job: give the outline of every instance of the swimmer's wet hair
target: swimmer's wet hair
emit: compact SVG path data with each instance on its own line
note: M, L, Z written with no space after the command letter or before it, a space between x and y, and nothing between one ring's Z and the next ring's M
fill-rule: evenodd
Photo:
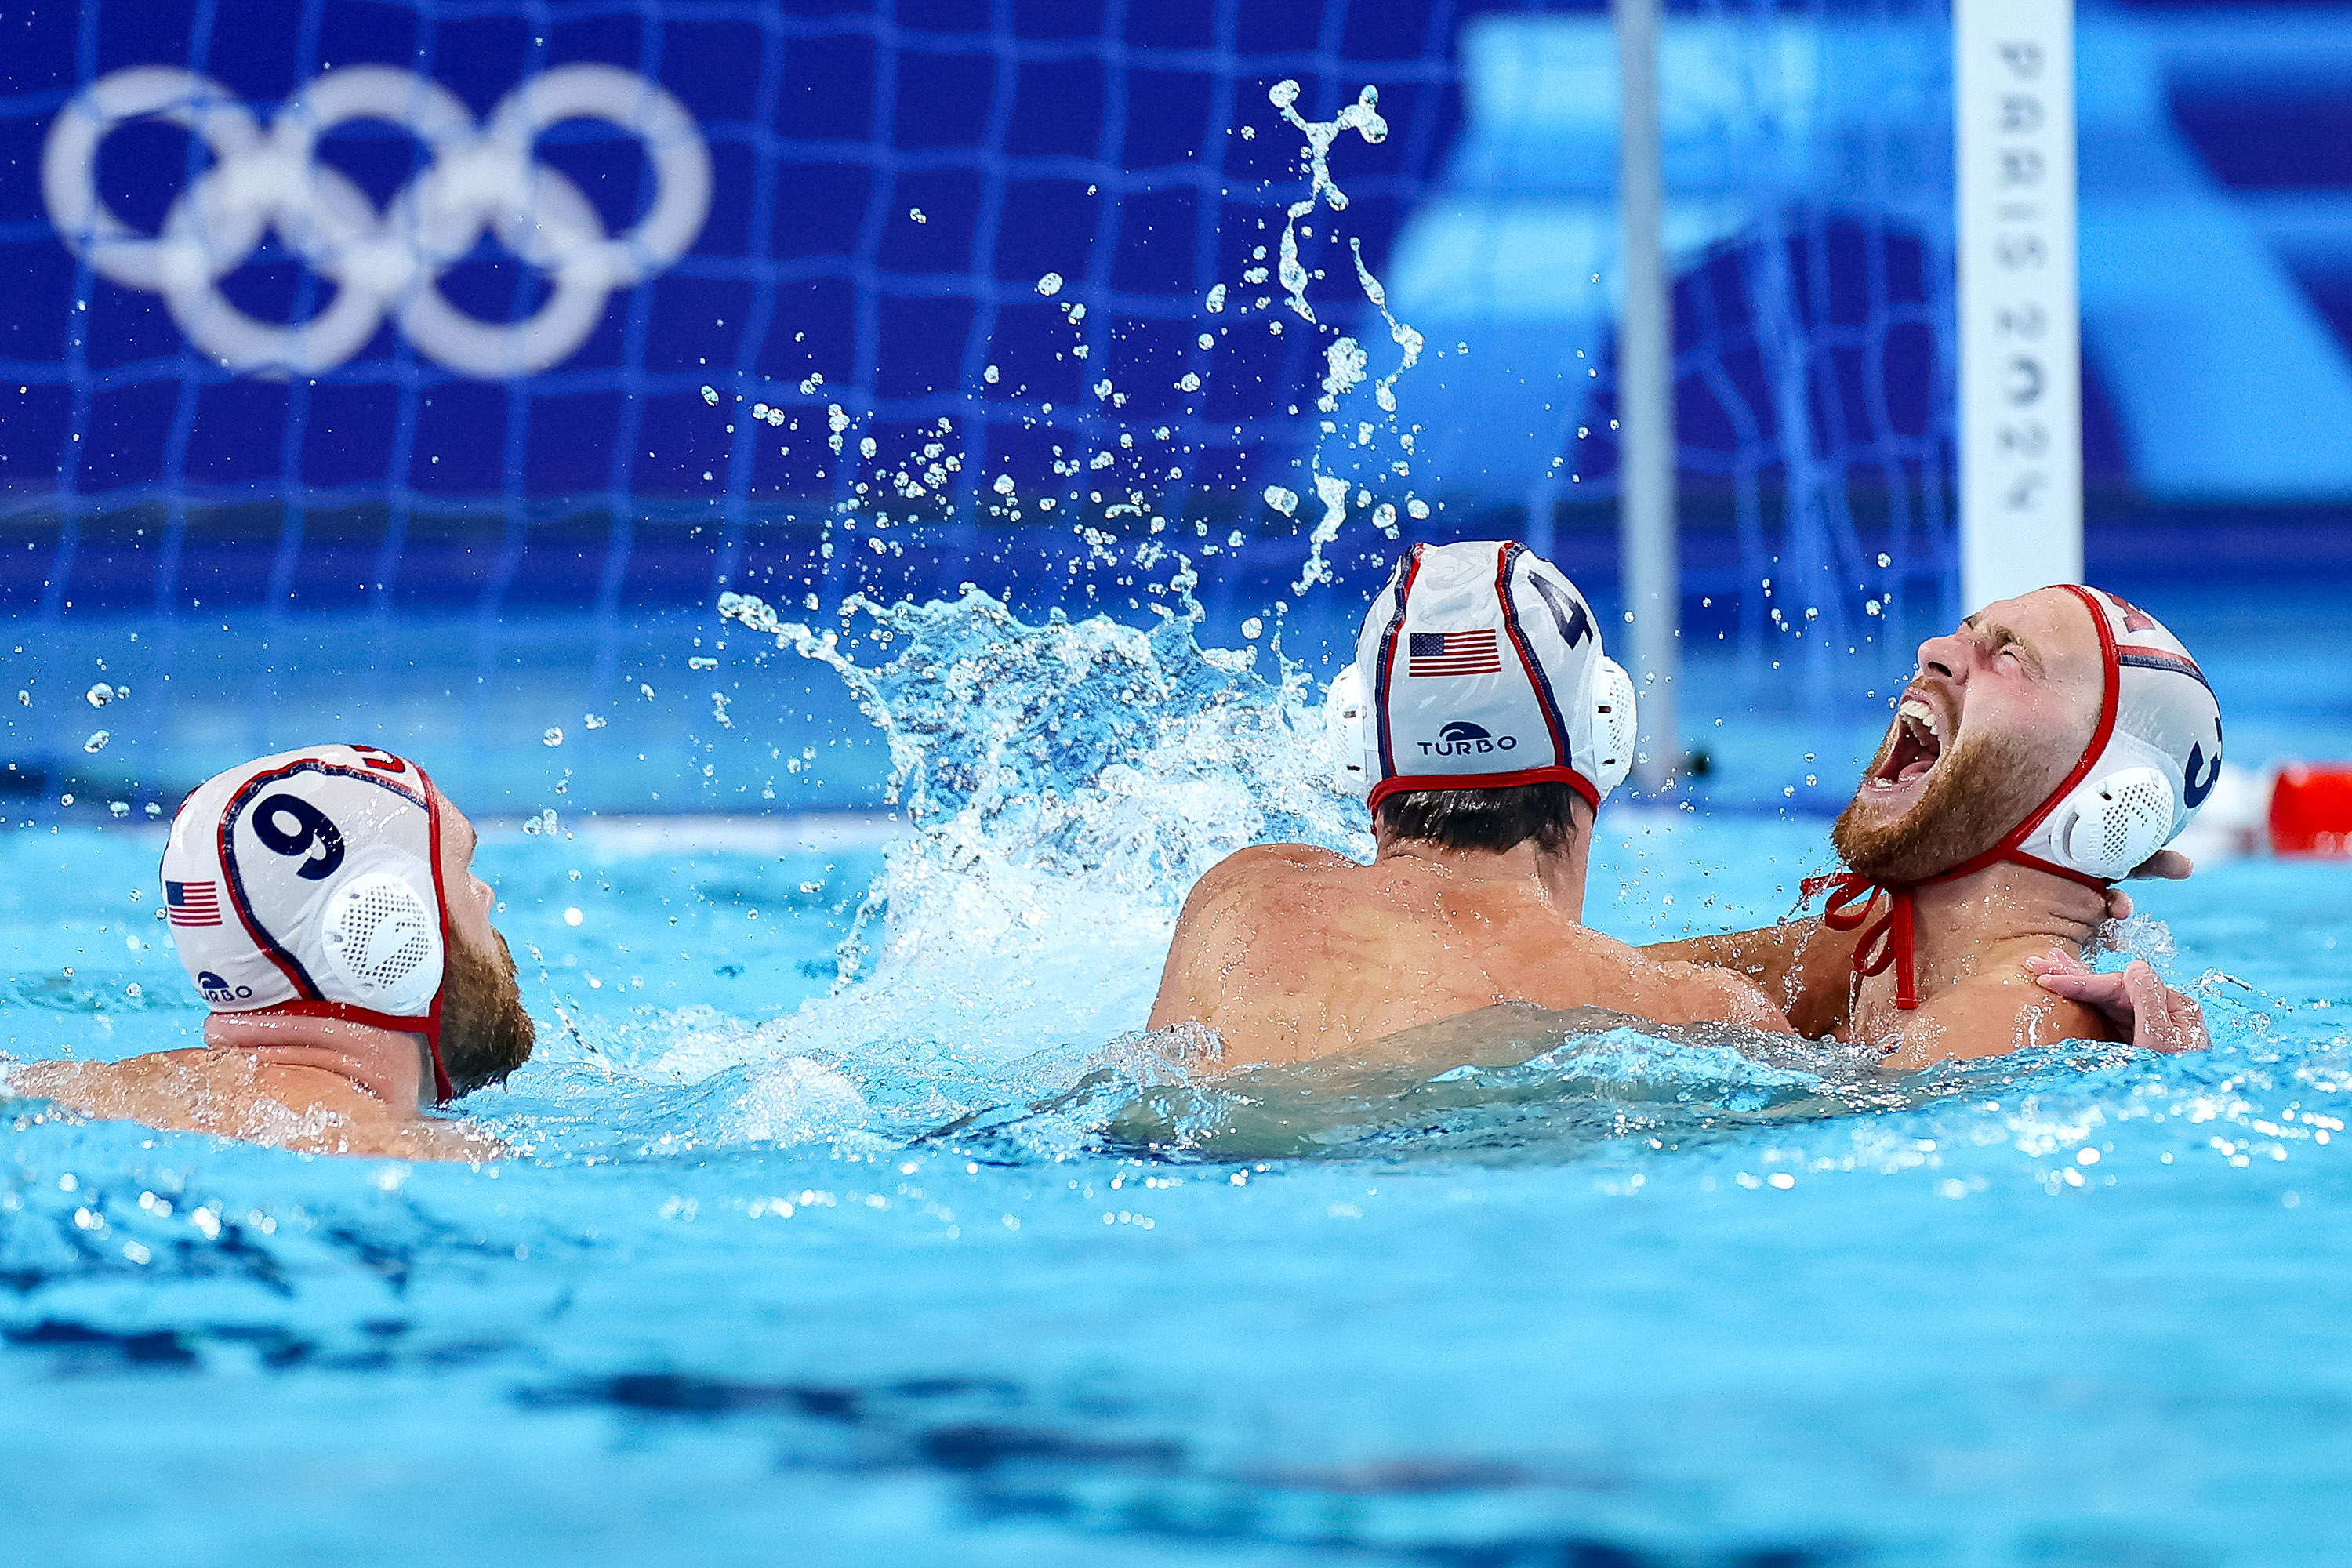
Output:
M1574 834L1573 792L1567 784L1554 782L1496 789L1454 789L1404 792L1391 795L1381 805L1381 817L1398 837L1431 843L1453 850L1507 850L1531 839L1544 851L1557 851L1570 843Z

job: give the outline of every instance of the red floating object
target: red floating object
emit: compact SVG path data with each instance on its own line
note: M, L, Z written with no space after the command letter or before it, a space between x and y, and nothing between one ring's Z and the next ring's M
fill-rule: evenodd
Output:
M2269 830L2272 847L2277 853L2352 858L2352 763L2292 763L2280 767L2270 804Z

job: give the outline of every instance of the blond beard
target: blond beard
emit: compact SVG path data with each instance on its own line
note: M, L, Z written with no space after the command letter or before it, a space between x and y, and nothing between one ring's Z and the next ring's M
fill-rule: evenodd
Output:
M1855 797L1832 827L1832 841L1848 867L1885 886L1916 883L1954 868L1990 849L2045 799L2050 789L2042 776L2045 761L2007 734L1959 744L1938 762L1915 805L1893 822L1873 825L1861 820L1863 799L1894 744L1895 733L1891 730Z
M454 933L446 958L442 1002L440 1047L443 1066L461 1096L491 1082L501 1081L530 1057L535 1042L535 1028L520 999L513 960L502 936L493 931L497 951L495 956Z

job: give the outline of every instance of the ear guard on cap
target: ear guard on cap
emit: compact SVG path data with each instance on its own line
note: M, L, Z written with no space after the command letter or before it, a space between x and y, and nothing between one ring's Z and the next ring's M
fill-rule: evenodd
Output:
M444 974L445 957L430 866L402 851L381 847L355 857L329 885L320 915L320 939L326 969L355 1004L379 1013L407 1018L428 1015Z
M1370 697L1360 667L1352 662L1333 678L1324 705L1325 730L1333 763L1333 781L1338 787L1360 799L1369 797L1376 763L1371 745Z
M1628 673L1616 661L1604 657L1599 663L1588 740L1591 754L1595 757L1593 781L1604 799L1628 777L1633 762L1637 730L1637 707L1634 687Z
M1599 661L1591 710L1583 715L1577 744L1578 754L1593 758L1592 781L1603 800L1626 779L1633 764L1637 725L1637 706L1633 682L1621 665L1604 657ZM1379 769L1370 693L1360 666L1350 663L1333 679L1324 704L1325 730L1333 762L1333 781L1338 787L1361 799L1369 795Z
M2034 857L2103 880L2119 880L2166 846L2191 814L2181 811L2180 792L2163 755L2130 736L2118 734L2101 759L2111 765L2094 773L2064 796L2021 847Z

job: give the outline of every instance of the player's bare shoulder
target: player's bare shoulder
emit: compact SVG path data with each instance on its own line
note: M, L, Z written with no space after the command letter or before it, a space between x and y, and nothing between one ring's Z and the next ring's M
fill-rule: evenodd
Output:
M1202 875L1186 900L1184 911L1188 920L1253 901L1269 895L1291 893L1323 881L1339 873L1361 868L1360 863L1330 850L1301 844L1272 844L1246 847L1226 857Z
M2126 1037L2098 1010L2044 990L2021 965L2001 964L1949 988L1910 1013L1898 1016L1874 1041L1888 1053L1888 1064L1902 1070L1922 1068L1941 1060L1979 1058L2067 1040L2112 1041Z

